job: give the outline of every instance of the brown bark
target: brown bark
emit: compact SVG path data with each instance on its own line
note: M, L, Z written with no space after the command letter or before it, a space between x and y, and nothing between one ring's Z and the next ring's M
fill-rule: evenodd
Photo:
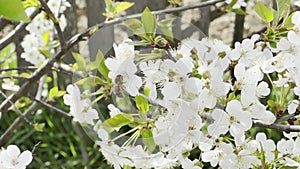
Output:
M88 43L89 45L89 51L91 60L95 60L94 59L98 51L99 50L100 50L105 54L109 53L113 45L114 39L114 25L103 28L102 28L94 35L90 38ZM89 27L98 23L103 22L104 22L106 18L102 15L105 11L105 1L103 0L86 0L87 8L88 25Z
M200 9L200 14L201 18L200 19L197 23L197 27L206 35L208 35L209 31L209 27L211 20L211 7L209 6L205 7ZM206 0L202 0L202 2L208 1Z

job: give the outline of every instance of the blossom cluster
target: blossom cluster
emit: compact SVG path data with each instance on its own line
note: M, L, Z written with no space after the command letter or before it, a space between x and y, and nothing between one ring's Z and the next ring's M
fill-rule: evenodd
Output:
M51 51L52 48L49 42L54 40L55 29L53 23L50 19L45 19L47 18L46 13L42 12L35 17L26 28L29 33L24 38L21 45L25 51L20 56L28 62L34 65L40 65L47 58L43 55L42 51L49 50ZM70 3L66 0L62 0L58 1L54 0L49 0L47 4L59 21L62 30L64 30L67 24L66 18L63 13L67 7L70 7ZM30 15L35 9L33 6L25 10Z
M101 147L101 151L107 160L116 168L120 168L126 165L141 168L171 168L179 165L187 169L197 169L208 163L212 166L219 166L224 169L239 168L245 169L262 166L268 166L276 168L280 166L300 167L299 157L300 138L297 132L288 134L284 133L285 137L276 143L261 132L251 137L249 132L255 122L270 125L276 121L277 109L263 102L264 98L274 99L282 109L286 109L289 114L293 114L299 106L300 84L300 57L300 32L300 12L295 12L292 18L294 28L289 31L286 38L281 38L274 49L268 42L261 40L259 35L253 35L250 39L246 39L241 42L236 42L233 49L219 40L210 40L205 38L200 41L191 39L185 39L177 49L170 49L166 56L157 59L139 60L140 55L133 49L132 40L128 39L118 45L114 45L115 57L105 59L105 65L109 71L108 76L111 81L111 94L120 99L125 98L136 101L139 96L147 100L142 109L140 105L132 105L128 102L127 109L118 105L118 101L108 106L110 113L110 121L98 117L94 108L83 108L88 105L80 96L80 91L77 85L69 85L67 89L68 93L64 98L65 104L71 106L71 113L76 121L91 124L99 138L96 142ZM127 117L128 130L123 133L119 132L122 125L115 122L119 119ZM201 152L198 159L190 160L189 155L195 148ZM151 131L147 137L142 134L144 130ZM286 95L277 90L288 91ZM153 140L155 146L151 148L151 139ZM142 141L137 139L142 135ZM140 114L146 113L145 118Z
M21 153L19 148L15 145L9 145L7 148L7 149L2 148L0 151L0 168L3 169L25 169L27 165L29 165L31 162L33 158L32 154L31 152L27 150Z

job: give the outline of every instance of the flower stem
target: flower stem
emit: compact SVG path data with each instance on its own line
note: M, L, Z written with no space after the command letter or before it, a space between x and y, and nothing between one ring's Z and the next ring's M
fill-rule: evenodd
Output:
M137 127L134 128L116 137L112 140L113 142L123 137L123 136L127 136L126 135L135 131L139 128Z

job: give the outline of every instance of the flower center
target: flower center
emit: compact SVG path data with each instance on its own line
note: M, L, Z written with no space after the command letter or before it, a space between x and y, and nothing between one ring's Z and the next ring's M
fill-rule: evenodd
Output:
M12 162L13 166L15 166L19 163L17 159L13 159Z
M236 122L235 121L235 117L234 116L230 116L229 121L230 119L230 123Z

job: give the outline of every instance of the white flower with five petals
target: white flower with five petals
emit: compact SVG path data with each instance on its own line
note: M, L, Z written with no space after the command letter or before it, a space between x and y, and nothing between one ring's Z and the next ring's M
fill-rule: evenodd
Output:
M99 118L98 116L98 112L94 109L90 107L90 101L87 99L82 100L80 97L80 91L77 85L75 84L73 85L68 85L66 90L68 93L63 96L64 102L65 104L70 106L70 113L73 117L74 122L75 121L77 121L80 123L87 123L93 125L95 120Z
M244 136L244 132L250 129L252 125L251 115L249 111L244 111L242 107L240 102L236 100L233 100L228 103L226 108L226 112L222 110L218 109L215 109L212 113L212 117L214 120L213 124L209 125L207 129L208 129L208 133L212 136L218 137L221 134L225 134L229 131L231 135L235 138L235 141L239 141L238 139L242 138Z
M29 165L31 162L33 158L32 154L31 152L27 150L21 153L19 148L15 145L10 145L6 148L8 149L0 150L0 167L1 169L1 164L4 169L25 169L27 165Z

